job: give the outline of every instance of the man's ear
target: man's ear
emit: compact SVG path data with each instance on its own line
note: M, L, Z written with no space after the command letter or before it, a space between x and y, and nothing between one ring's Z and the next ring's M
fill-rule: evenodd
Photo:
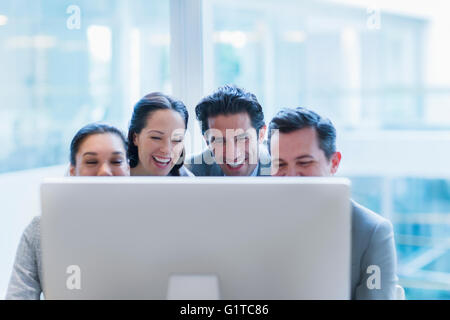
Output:
M75 167L72 165L70 165L69 174L71 176L75 176Z
M203 134L203 138L205 142L208 149L212 152L213 152L213 148L211 142L210 144L210 139L211 129L206 130Z
M263 143L264 141L265 136L267 128L267 126L265 125L263 126L259 129L258 139L258 143Z
M339 167L342 156L340 152L335 152L331 157L330 162L331 160L331 165L330 172L331 170L331 175L334 175L337 171Z
M213 150L211 143L210 143L208 138L206 134L204 134L203 137L205 142L208 149L212 152Z

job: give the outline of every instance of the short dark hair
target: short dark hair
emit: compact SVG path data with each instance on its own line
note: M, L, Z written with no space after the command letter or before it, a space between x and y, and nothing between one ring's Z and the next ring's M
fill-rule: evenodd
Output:
M252 125L256 130L257 132L265 125L264 120L264 114L262 108L255 95L245 90L234 85L227 85L220 87L212 94L203 98L197 105L195 109L197 119L201 124L202 135L209 129L208 124L208 118L223 115L235 114L243 112L247 112L251 120Z
M70 146L70 162L72 166L76 166L76 156L83 141L88 137L92 135L109 133L117 135L121 140L123 144L125 150L127 150L127 141L124 135L120 130L113 126L107 124L101 123L90 123L81 128L75 135L72 140Z
M128 134L128 156L130 160L130 167L133 168L137 166L139 162L138 148L134 143L134 135L139 134L146 125L148 118L154 111L168 109L178 112L184 120L185 124L185 129L187 129L188 121L189 117L187 109L183 102L174 98L159 92L155 92L148 94L138 101L134 107L133 113L130 122ZM184 150L178 162L171 171L171 175L179 175L179 170L183 165L185 152Z
M270 145L272 130L278 129L280 133L288 133L305 128L314 128L318 136L319 144L320 149L324 151L325 155L329 160L336 151L336 130L331 121L306 108L299 107L294 109L284 108L279 111L270 122L269 127L268 138L269 152L270 150Z

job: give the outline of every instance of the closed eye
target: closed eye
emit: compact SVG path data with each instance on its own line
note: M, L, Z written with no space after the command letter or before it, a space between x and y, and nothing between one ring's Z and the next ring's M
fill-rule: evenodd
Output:
M177 143L183 142L183 138L174 138L172 141L172 142Z
M236 136L236 141L246 141L250 138L247 136L238 136L237 138Z

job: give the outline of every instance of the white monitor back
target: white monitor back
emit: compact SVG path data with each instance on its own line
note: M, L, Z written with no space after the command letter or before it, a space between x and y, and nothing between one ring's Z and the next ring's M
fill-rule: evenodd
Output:
M340 178L280 178L270 177L248 178L118 177L102 178L73 177L46 180L41 187L42 214L41 227L43 259L43 286L46 299L134 299L205 298L193 290L191 296L186 290L182 293L172 292L177 286L176 279L202 279L206 289L213 282L203 281L209 278L219 286L212 297L224 299L348 299L350 295L350 259L351 225L349 180ZM178 282L178 287L187 287Z

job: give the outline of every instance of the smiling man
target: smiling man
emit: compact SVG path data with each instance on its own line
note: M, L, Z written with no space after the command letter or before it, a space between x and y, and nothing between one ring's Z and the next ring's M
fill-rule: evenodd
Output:
M336 130L330 121L305 108L298 108L294 109L284 109L278 112L269 124L269 139L272 162L272 176L333 176L337 171L342 157L340 152L336 151ZM394 299L397 281L396 270L396 255L392 224L386 219L351 200L352 235L351 282L351 299Z
M270 156L262 143L264 139L266 128L262 108L255 95L235 86L227 85L220 87L217 91L201 100L195 108L197 119L200 123L203 135L208 145L208 149L186 161L186 167L197 176L253 176L270 175Z

